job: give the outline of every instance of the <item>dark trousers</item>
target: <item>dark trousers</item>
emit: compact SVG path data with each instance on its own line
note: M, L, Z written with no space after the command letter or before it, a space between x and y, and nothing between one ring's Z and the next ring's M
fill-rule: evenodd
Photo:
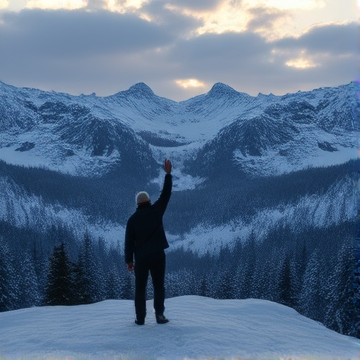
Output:
M136 259L135 264L135 309L138 320L146 317L146 289L149 272L151 274L154 291L154 307L156 315L160 315L164 313L165 289L164 284L166 260L164 251L151 254L144 258Z

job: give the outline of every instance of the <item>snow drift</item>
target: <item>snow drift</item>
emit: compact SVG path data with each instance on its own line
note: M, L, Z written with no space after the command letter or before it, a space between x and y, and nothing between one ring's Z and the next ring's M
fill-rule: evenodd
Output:
M190 359L323 359L351 360L360 359L360 340L342 335L328 329L316 322L300 315L294 309L269 301L252 299L240 300L218 300L196 296L186 296L166 299L166 314L170 321L167 325L157 325L152 311L152 301L148 300L148 313L145 326L134 325L134 315L133 302L129 300L109 300L95 304L69 307L44 307L24 309L0 313L0 360L71 359L91 360L108 359L167 359L171 360Z

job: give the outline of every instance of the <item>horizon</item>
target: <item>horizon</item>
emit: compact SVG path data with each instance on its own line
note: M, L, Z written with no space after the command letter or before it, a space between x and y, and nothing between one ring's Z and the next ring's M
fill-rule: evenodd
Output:
M213 89L216 84L224 85L230 88L236 92L245 94L255 98L262 95L265 96L269 96L282 97L290 94L303 93L310 92L323 89L334 88L339 88L344 86L348 86L352 84L356 84L360 87L360 79L352 80L350 82L336 85L332 86L320 86L312 89L306 90L298 90L293 92L289 92L280 94L276 94L272 92L267 93L259 92L256 96L237 89L225 83L221 82L216 82L210 86L208 90L202 93L193 96L187 99L182 100L178 101L168 97L162 96L156 93L151 86L144 82L140 81L131 85L127 88L122 90L114 91L116 92L106 95L99 95L94 91L87 94L82 93L80 94L75 94L61 91L49 90L38 88L26 86L19 86L8 83L0 79L0 83L2 83L8 86L18 89L37 90L42 92L63 94L72 96L73 97L80 97L84 96L87 97L94 96L98 98L104 98L111 97L119 93L125 92L138 85L144 84L146 86L153 92L155 96L179 103L188 101L194 98L201 96L207 95Z

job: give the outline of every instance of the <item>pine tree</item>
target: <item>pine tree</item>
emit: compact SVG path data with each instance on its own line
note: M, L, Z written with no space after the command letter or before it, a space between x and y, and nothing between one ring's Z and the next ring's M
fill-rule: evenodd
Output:
M134 279L131 273L123 273L120 278L121 294L120 298L129 300L133 299L134 295Z
M28 252L25 252L24 256L21 262L19 274L20 279L19 290L19 304L21 308L36 306L40 305L41 301L38 280L35 270L34 264L31 257Z
M236 283L239 288L238 294L239 298L248 298L253 296L254 286L255 266L257 261L256 246L256 242L254 233L251 233L249 238L243 247L243 253L240 262L242 264L238 267L238 271Z
M264 266L261 268L262 270L261 274L257 275L263 279L264 286L263 290L263 294L261 298L276 302L280 302L280 293L281 291L279 286L280 276L284 259L284 253L277 248L273 248L267 253L265 262L263 259Z
M272 261L268 258L257 258L254 271L253 282L252 296L255 298L264 299L271 299L270 288L270 277L274 274L270 273L274 266Z
M359 263L355 257L352 247L345 243L342 248L339 254L332 274L329 280L329 291L327 297L327 310L325 320L325 325L340 333L356 337L360 337L360 303L358 279L360 267Z
M45 303L49 305L72 305L74 302L73 290L72 265L69 259L64 243L62 241L61 245L54 247L53 254L49 261L49 267L45 295Z
M34 264L34 268L38 282L39 300L39 305L42 305L43 301L45 297L45 291L47 280L47 274L49 266L48 259L45 255L44 255L41 244L38 249L34 242L33 252L32 256Z
M306 266L307 258L307 252L305 243L303 243L302 246L297 246L291 262L290 267L292 282L291 282L293 302L293 308L298 309L299 302L299 298L303 281L304 274Z
M85 275L84 254L80 251L78 256L78 260L76 264L74 264L74 272L73 276L74 286L74 300L75 304L88 304L92 302L91 297L89 293L89 289L88 280Z
M13 310L19 307L17 301L18 288L18 284L15 270L13 264L14 263L13 258L8 246L5 242L1 236L0 239L0 312L5 311Z
M113 266L109 273L106 283L106 299L120 299L121 297L121 282L120 277L118 273L118 271L115 266Z
M299 305L301 313L306 316L317 321L322 321L324 316L323 309L325 304L324 297L324 276L322 272L323 265L320 259L319 250L315 249L311 256L310 255L309 261L306 267L302 288L299 300L301 301Z
M199 295L204 297L207 296L207 282L205 274L204 274L201 280L200 288L200 292Z
M84 238L83 244L80 250L79 261L79 265L81 268L80 272L82 276L81 283L80 285L83 292L83 298L86 303L92 303L103 299L102 289L100 283L100 267L97 262L92 243L91 239L88 233L85 233Z
M234 286L234 282L233 277L230 272L230 271L226 270L226 271L222 273L219 277L218 283L217 296L215 296L219 299L229 299L233 298Z
M281 262L279 277L278 281L279 287L279 302L282 304L292 307L294 306L294 298L292 292L292 279L291 274L290 255L286 255L283 259L282 264Z

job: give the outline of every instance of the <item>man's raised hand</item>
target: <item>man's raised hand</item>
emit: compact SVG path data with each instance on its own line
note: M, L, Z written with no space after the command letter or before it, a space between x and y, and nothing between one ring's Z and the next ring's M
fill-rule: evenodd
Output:
M170 159L169 161L166 157L165 160L165 162L164 169L167 174L170 174L171 173L172 165L170 161Z

